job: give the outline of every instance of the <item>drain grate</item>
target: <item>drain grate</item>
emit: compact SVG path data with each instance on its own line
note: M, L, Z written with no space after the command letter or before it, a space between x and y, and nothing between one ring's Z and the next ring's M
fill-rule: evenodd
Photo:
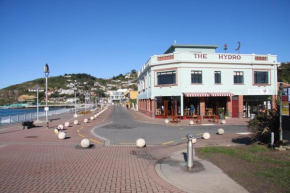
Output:
M24 138L37 138L39 136L27 136Z

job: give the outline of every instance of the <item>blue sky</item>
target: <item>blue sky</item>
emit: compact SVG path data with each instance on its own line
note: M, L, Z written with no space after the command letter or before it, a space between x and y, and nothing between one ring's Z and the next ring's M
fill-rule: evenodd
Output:
M144 1L108 0L12 0L0 0L0 89L12 85L35 79L44 77L43 69L46 62L50 67L50 76L64 75L66 73L87 73L99 78L106 78L131 71L133 69L140 70L141 66L153 55L163 54L176 39L177 44L201 44L220 45L216 52L223 52L223 44L228 43L228 53L236 53L237 41L241 42L240 54L269 54L278 55L278 62L285 62L290 61L290 32L289 0L205 0L177 0L148 0Z

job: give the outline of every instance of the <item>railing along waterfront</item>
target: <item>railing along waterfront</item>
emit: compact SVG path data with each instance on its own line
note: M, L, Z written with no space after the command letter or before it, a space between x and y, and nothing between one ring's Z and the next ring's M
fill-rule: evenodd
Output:
M35 113L18 114L16 115L4 116L0 117L0 125L6 125L20 122L27 121L37 120L37 112L33 112ZM65 113L70 112L72 112L71 109L69 109L63 108L65 109L61 109L48 111L48 116L51 116ZM46 112L39 112L38 116L39 118L47 116L45 114L45 113Z

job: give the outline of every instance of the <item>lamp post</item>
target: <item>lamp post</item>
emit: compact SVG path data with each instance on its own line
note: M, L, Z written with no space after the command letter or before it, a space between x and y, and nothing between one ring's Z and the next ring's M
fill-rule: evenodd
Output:
M76 89L77 89L74 85L75 98L75 112L74 116L75 118L79 116L77 114L76 111Z
M44 69L44 71L46 79L46 106L44 110L46 111L46 117L47 129L49 128L48 115L48 109L49 111L48 102L48 79L49 73L50 73L48 64L46 62Z
M279 140L282 141L283 140L283 136L282 123L282 96L283 88L283 84L281 81L280 86L280 118L279 116L280 120L279 137Z
M39 86L38 85L36 86L37 92L37 120L35 121L39 122Z

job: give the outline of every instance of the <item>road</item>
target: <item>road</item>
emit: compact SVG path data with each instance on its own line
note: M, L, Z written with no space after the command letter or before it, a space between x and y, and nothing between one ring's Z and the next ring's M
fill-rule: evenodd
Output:
M145 139L147 145L162 145L183 143L187 141L185 136L189 133L197 136L201 136L205 132L212 134L216 134L218 129L222 126L218 125L206 126L175 126L155 124L142 123L135 120L128 112L128 110L120 106L114 106L113 111L111 118L111 123L106 125L100 126L94 129L95 134L109 140L111 145L132 145L136 144L136 140L140 138ZM248 131L246 126L227 126L223 125L222 128L228 133L233 133L246 132Z

